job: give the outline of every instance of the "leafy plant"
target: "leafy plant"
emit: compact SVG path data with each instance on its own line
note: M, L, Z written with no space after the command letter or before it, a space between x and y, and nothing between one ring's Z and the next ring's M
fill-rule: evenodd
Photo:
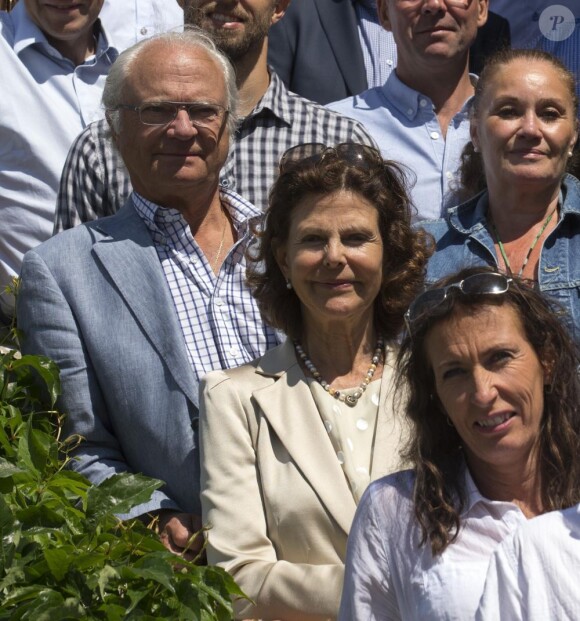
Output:
M0 352L0 507L0 620L58 621L72 619L105 620L110 621L164 619L221 621L232 619L231 596L244 596L231 577L221 569L194 565L168 552L152 531L139 521L122 522L113 514L126 512L132 507L147 500L162 482L139 475L123 474L110 478L98 486L91 485L87 479L66 467L66 444L60 441L62 418L53 408L60 388L58 368L50 360L37 356L21 356L15 351Z

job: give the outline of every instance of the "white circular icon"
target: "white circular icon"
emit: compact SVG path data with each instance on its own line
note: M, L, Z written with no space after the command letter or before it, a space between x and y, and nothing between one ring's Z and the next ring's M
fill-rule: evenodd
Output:
M562 5L555 4L548 7L541 12L539 19L539 27L544 37L552 41L562 41L568 38L574 32L575 26L575 17L571 10Z

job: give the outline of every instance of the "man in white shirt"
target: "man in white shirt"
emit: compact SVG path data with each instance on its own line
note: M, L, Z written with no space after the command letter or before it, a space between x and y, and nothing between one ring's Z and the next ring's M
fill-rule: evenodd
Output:
M174 0L105 0L100 16L101 21L107 32L111 41L120 52L141 40L169 30L180 29L183 25L183 10Z
M106 75L118 53L110 44L97 18L104 0L79 0L73 3L55 5L39 0L20 0L11 12L0 12L0 69L3 87L0 106L0 328L8 324L14 308L14 298L3 291L18 273L24 253L50 237L53 226L56 197L63 165L70 146L76 136L86 125L102 116L100 98Z

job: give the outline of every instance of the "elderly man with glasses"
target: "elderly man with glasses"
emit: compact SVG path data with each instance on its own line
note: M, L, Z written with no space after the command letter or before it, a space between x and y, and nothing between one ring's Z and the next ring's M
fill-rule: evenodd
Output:
M219 174L228 154L229 142L237 121L237 93L232 66L207 36L195 29L182 33L169 33L141 42L122 54L108 76L103 98L113 139L129 173L134 190L124 207L115 215L63 233L25 255L17 317L24 336L23 351L50 355L61 367L62 393L59 408L68 415L65 433L83 438L70 465L96 483L118 472L140 472L165 482L148 503L135 508L129 517L152 513L159 515L161 535L168 548L189 558L197 553L200 541L190 543L191 535L200 528L199 465L197 434L199 380L210 370L237 366L255 358L279 342L275 331L262 323L256 304L244 284L245 268L244 253L251 235L251 220L261 212L236 193L219 188Z

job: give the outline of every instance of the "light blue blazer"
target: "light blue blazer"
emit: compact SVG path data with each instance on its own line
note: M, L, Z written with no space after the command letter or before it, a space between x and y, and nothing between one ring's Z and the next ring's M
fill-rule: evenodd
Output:
M164 488L154 493L151 501L134 509L129 515L133 516L159 508L172 508L199 514L199 458L197 444L198 384L191 367L170 292L156 251L148 231L130 199L116 215L62 232L25 255L21 273L21 288L17 306L18 327L23 331L22 349L26 353L43 354L55 360L61 370L62 394L57 407L66 414L65 435L77 434L84 439L74 454L77 459L72 467L96 483L117 472L139 472L165 481Z

